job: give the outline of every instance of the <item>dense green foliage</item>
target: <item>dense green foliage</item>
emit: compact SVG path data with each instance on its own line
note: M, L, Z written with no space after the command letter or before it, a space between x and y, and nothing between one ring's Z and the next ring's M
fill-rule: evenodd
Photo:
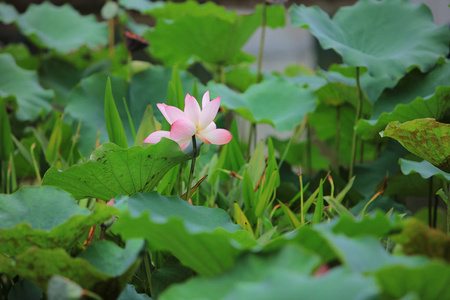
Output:
M0 2L0 22L14 25L28 44L6 44L0 51L0 299L427 299L450 299L450 95L449 28L435 25L429 7L404 0L360 0L353 6L341 8L331 19L320 7L269 5L270 1L255 7L254 12L244 16L213 3L122 0L107 2L101 13L104 21L98 21L94 15L82 15L68 4L59 7L47 2L31 6L22 14L11 5ZM311 70L294 62L282 73L254 71L250 65L258 59L241 49L259 27L284 30L287 13L295 30L308 30L324 49L332 49L342 57L342 64L334 64L327 70ZM155 144L142 143L150 133L175 127L157 106L158 102L184 109L186 93L199 100L207 90L213 98L220 97L221 109L214 123L230 131L233 139L224 145L198 143L181 150L178 141L165 138ZM276 134L258 142L255 138L262 122L273 127L275 132L289 132L288 140ZM137 12L155 22L153 27L135 22L132 17ZM419 212L407 205L411 200L422 201ZM123 31L130 30L144 37L131 38ZM146 62L133 59L146 56Z

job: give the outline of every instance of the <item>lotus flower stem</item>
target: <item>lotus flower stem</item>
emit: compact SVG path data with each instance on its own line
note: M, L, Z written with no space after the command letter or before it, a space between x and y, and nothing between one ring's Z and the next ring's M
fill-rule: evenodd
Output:
M336 169L339 170L340 160L340 147L341 127L341 107L339 106L337 106L337 118L336 131L335 150L336 155L335 160Z
M360 68L356 66L356 81L358 92L358 102L355 119L355 128L359 119L360 119L362 107L362 93L360 83ZM353 176L353 174L356 157L356 148L357 136L356 129L354 129L352 143L352 147L350 164L349 175L349 181Z
M429 227L433 227L433 220L432 209L433 191L433 176L431 176L428 181L429 181L429 185L428 202L428 223Z
M265 38L266 24L266 23L267 1L264 1L262 13L261 37L260 39L259 52L257 70L257 76L256 81L258 84L261 80L261 73L263 57L264 47Z
M151 281L151 276L150 257L148 252L147 250L144 256L144 268L146 280L145 291L148 295L153 296L153 291Z
M190 170L187 188L186 196L186 200L189 201L191 193L191 187L193 176L193 174L195 169L195 165L197 153L196 141L195 136L194 134L192 137L193 152L193 156L191 164L191 168Z
M311 129L309 123L307 126L307 146L306 150L307 154L307 171L309 176L312 177L312 152Z

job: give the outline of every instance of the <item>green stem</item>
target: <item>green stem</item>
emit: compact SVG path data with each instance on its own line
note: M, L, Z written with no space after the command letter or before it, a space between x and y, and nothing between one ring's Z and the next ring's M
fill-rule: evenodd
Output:
M336 137L335 144L336 142L335 148L336 146L335 151L336 155L335 162L337 171L339 172L340 158L340 147L341 127L341 107L339 106L337 106L337 116L336 133Z
M432 204L433 192L432 194L433 188L433 177L430 177L429 181L429 185L428 202L428 221L429 227L432 227L433 223L432 212Z
M259 49L258 63L257 70L257 77L256 81L258 84L261 80L261 73L263 57L264 47L265 38L266 24L266 19L267 3L265 0L264 2L262 14L262 22L261 35Z
M151 281L151 274L150 259L148 251L147 250L144 256L144 266L146 279L147 283L145 287L145 290L148 295L152 297L153 293Z
M364 140L361 140L360 149L360 163L362 164L364 161Z
M312 150L311 133L311 129L308 123L307 128L307 150L306 148L307 154L307 168L308 174L311 178L312 176Z
M302 174L300 173L299 172L300 187L301 197L300 201L300 205L301 223L302 225L305 224L304 204L304 191L302 178Z
M186 195L186 201L189 201L191 194L191 188L194 170L195 170L195 164L196 160L197 152L196 142L195 135L192 136L193 153L193 157L191 163L191 167L189 175L187 190Z
M357 123L360 118L362 105L362 93L360 85L360 68L356 66L356 81L358 92L358 101L355 119L355 127ZM352 145L351 157L349 175L349 181L353 176L353 174L356 157L356 152L357 136L356 129L354 128L353 134Z
M34 154L34 150L36 146L36 143L34 143L31 145L30 152L32 160L36 175L36 177L40 186L41 182L42 184L42 179L40 173L39 167L36 159Z
M247 158L248 159L250 159L251 148L252 142L252 138L255 133L256 135L256 124L252 123L251 122L250 127L248 141Z

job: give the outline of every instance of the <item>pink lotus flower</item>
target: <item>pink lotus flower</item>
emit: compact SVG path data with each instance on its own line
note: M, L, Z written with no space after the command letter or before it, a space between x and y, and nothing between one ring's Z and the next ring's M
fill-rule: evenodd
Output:
M187 93L185 100L185 107L184 112L178 108L173 106L169 106L163 103L158 103L157 106L165 118L171 126L171 131L156 131L149 135L143 142L155 144L159 142L162 137L168 138L177 142L183 151L189 145L193 136L208 144L213 144L220 145L227 144L232 138L230 132L224 129L217 129L214 121L220 106L220 96L210 101L209 90L203 95L202 102L202 108L201 110L197 100L192 96Z

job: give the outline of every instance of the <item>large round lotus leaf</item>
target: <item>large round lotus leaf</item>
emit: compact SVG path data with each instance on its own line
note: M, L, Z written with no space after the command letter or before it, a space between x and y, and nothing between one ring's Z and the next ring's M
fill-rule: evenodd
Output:
M387 299L416 299L439 300L450 298L450 290L448 286L450 275L450 266L439 260L435 260L423 266L387 266L374 273L377 282L384 292L385 296L390 297ZM409 297L407 297L413 295L415 296Z
M429 161L423 160L422 162L418 162L404 159L400 159L399 162L403 174L407 175L415 173L419 173L422 178L427 179L434 176L450 181L450 173L444 172L428 162Z
M257 7L256 12L249 15L238 15L234 12L228 12L221 8L217 9L217 5L210 4L201 6L191 1L186 3L167 6L161 9L162 16L172 15L175 19L168 21L163 19L159 19L154 29L144 36L150 41L152 55L167 65L171 65L179 63L185 63L192 58L208 63L219 65L235 64L244 61L248 61L248 55L244 55L241 49L254 32L262 23L262 6ZM273 27L284 26L284 7L280 6L267 7L267 25ZM183 8L187 6L198 6L198 10L201 14L195 12L179 14L180 10L170 12L164 11L173 7Z
M80 165L75 165L62 172L55 167L50 168L45 174L43 180L43 185L57 186L69 192L77 199L81 199L91 197L106 200L116 197L120 194L125 195L131 195L140 192L146 192L152 190L163 176L175 165L188 159L190 157L183 153L178 144L171 140L163 138L162 141L147 148L137 146L125 149L111 143L104 144L92 153L90 160Z
M51 102L54 95L53 91L44 89L40 86L36 72L23 69L16 64L13 58L10 54L0 54L0 96L14 95L16 98L19 106L16 115L17 119L24 121L31 121L37 118L38 116L43 115L49 112L51 108Z
M146 247L145 241L136 239L127 241L125 248L121 248L112 242L108 241L101 241L90 245L87 249L80 257L74 258L62 249L41 249L36 247L32 247L20 255L13 261L12 259L6 260L0 264L0 272L3 273L18 275L21 277L27 278L43 290L47 290L48 283L54 275L64 276L80 285L82 287L99 295L104 299L116 299L124 288L131 277L141 262Z
M375 77L389 77L395 79L403 76L409 67L416 65L423 71L431 69L439 57L446 56L449 50L450 33L446 25L441 27L434 25L432 15L428 7L423 4L414 4L407 0L361 0L352 6L341 8L331 20L328 15L317 7L291 6L291 21L293 26L307 28L317 38L324 49L333 49L341 55L345 64L352 66L366 67L371 75Z
M6 24L9 24L13 22L17 19L19 15L17 11L14 6L4 3L0 3L0 21Z
M94 48L100 45L106 45L108 40L108 32L106 23L98 23L94 15L82 16L68 4L61 6L55 6L49 2L45 2L39 5L32 4L23 15L17 17L16 22L21 32L32 40L33 42L42 47L53 49L59 52L68 53L77 49L84 45L90 48Z
M181 284L171 287L161 295L160 299L164 300L181 299L210 299L214 300L225 299L315 299L321 300L328 299L369 299L378 294L378 290L373 279L353 273L341 267L336 268L319 277L310 276L321 263L317 256L304 250L298 246L288 245L273 253L248 254L240 258L233 269L216 277L207 279L198 277Z
M40 186L38 187L25 187L13 194L9 195L4 194L0 195L0 253L6 254L14 256L34 245L43 248L69 247L75 243L81 236L87 232L92 225L99 224L110 219L118 211L114 208L105 206L99 206L92 212L77 205L75 199L68 193L60 189L53 187Z
M435 66L432 70L427 73L422 73L419 69L415 69L410 72L403 78L397 84L394 89L386 89L379 98L379 99L374 105L372 115L372 119L377 119L383 112L391 112L396 108L398 104L408 104L414 101L418 97L426 98L427 97L434 94L438 86L445 86L449 85L450 71L450 63L443 63Z
M445 172L450 173L450 124L444 124L430 118L425 118L423 119L418 119L401 124L397 121L390 122L384 131L380 133L382 137L390 137L397 140L401 144L410 152L428 161L435 166Z
M209 84L208 86L213 96L221 96L221 105L233 110L246 119L254 123L266 123L270 124L276 129L280 131L286 131L291 130L296 126L300 124L306 114L315 110L316 106L316 96L311 90L279 78L274 80L265 81L259 84L250 86L245 93L241 94L236 93L225 86L220 84Z
M376 120L369 120L359 119L356 129L358 136L364 139L369 139L377 137L378 133L385 128L389 122L394 121L404 122L416 119L425 118L432 118L440 120L444 117L450 107L450 86L438 87L433 96L422 98L423 97L418 97L412 102L408 104L398 104L392 112L384 112Z
M212 276L232 267L238 255L246 249L256 246L256 242L248 231L243 230L240 226L231 222L230 217L226 212L220 209L197 206L193 206L180 198L175 196L169 198L161 196L155 192L140 194L129 196L121 196L116 199L116 205L123 213L112 229L115 233L120 234L125 241L131 238L144 238L148 241L150 249L169 251L179 259L181 263L191 268L201 275Z

